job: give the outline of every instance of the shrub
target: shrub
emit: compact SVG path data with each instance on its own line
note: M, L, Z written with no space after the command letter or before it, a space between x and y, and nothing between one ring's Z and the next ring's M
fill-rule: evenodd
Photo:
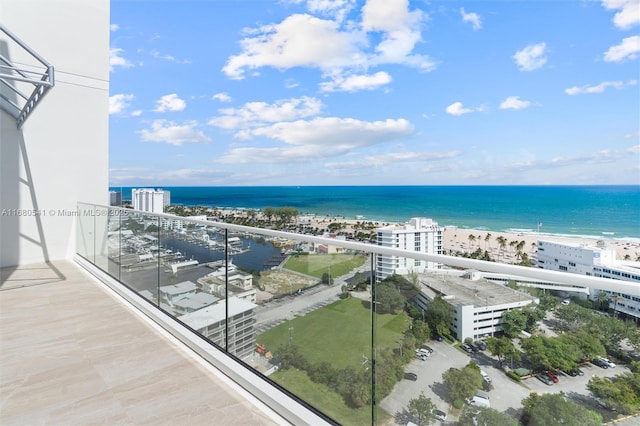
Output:
M452 404L456 409L460 409L462 408L464 404L462 400L460 399L455 399Z
M516 382L520 382L521 381L521 377L514 371L509 371L508 373L507 371L507 376L516 381Z

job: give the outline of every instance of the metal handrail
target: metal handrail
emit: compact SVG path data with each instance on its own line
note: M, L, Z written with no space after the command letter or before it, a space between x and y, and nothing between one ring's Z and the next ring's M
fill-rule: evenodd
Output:
M5 102L0 102L0 109L6 112L16 119L17 128L21 128L27 118L46 94L55 84L54 71L54 67L4 26L0 23L0 31L5 34L18 45L45 67L45 71L37 71L21 68L15 65L7 58L0 54L0 60L4 65L0 64L0 81L13 92L25 101L22 105L16 103L3 94L0 98ZM30 84L34 86L32 91L25 93L18 89L15 85L9 82L20 82ZM36 78L31 78L29 74L34 74Z
M225 228L231 231L259 234L264 236L285 238L298 241L303 241L330 245L347 249L385 255L403 257L437 263L463 269L482 271L497 274L506 274L514 277L538 280L556 284L571 283L571 286L576 286L618 293L640 296L640 287L637 283L600 277L568 273L564 272L480 260L447 255L423 253L402 249L384 247L379 245L321 237L295 233L206 220L202 220L162 213L153 213L119 207L99 205L88 203L80 203L103 209L109 209L113 212L120 211L138 215L153 216L170 220L179 220L189 223L211 227Z

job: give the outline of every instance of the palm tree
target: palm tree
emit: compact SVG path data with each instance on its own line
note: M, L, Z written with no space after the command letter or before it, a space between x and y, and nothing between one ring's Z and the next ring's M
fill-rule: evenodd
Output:
M471 242L476 240L476 239L475 235L471 234L470 233L468 237L469 243L469 253L471 253Z
M487 233L484 239L485 243L485 252L487 248L487 244L489 243L489 249L490 247L490 243L491 233Z
M502 254L503 254L503 250L506 248L507 242L506 238L502 237L504 236L500 236L496 238L497 243L498 242L500 249L499 255Z
M594 301L596 305L596 309L601 310L606 306L608 306L611 299L608 293L604 291L600 291L596 296L595 300Z

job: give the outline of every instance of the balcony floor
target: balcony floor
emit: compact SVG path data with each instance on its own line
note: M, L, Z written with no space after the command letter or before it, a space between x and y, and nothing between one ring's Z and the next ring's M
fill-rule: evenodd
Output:
M71 261L2 268L0 284L0 424L111 424L268 425L280 423L279 418L217 373L206 367L194 357L136 314Z

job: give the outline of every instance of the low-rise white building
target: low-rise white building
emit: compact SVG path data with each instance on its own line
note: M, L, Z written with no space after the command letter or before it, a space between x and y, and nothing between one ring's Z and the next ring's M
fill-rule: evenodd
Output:
M174 302L189 296L195 295L197 287L196 284L190 281L185 281L180 283L172 285L164 286L160 287L159 289L161 301L173 306Z
M539 268L557 271L562 271L577 274L627 281L637 283L637 291L632 294L622 293L606 292L610 298L610 308L620 313L636 318L640 318L640 262L616 260L616 251L606 247L605 241L599 241L597 245L562 243L539 240L537 258ZM598 297L599 289L589 289L589 296L593 301Z
M257 305L235 297L228 298L228 303L223 299L214 304L202 309L177 317L185 324L209 339L215 344L223 348L227 348L230 353L241 358L252 355L255 349L255 309Z
M223 298L227 297L227 291L234 297L247 301L251 303L256 303L257 297L257 292L253 285L253 275L240 270L230 262L228 270L223 266L213 272L197 280L198 285L202 291Z
M408 223L391 225L377 229L377 243L381 246L431 254L442 254L442 248L443 228L431 219L427 218L412 218ZM437 269L439 265L433 262L429 262L403 257L377 254L376 280L380 281L394 274L405 275L412 272L421 273L428 269Z
M426 311L428 307L427 303L439 296L454 307L454 318L450 327L453 336L462 342L467 338L476 339L493 335L502 331L501 322L503 313L516 308L520 308L535 303L539 303L539 299L527 294L496 283L490 282L474 271L463 272L442 270L427 273L420 275L420 292L414 301L418 308Z

